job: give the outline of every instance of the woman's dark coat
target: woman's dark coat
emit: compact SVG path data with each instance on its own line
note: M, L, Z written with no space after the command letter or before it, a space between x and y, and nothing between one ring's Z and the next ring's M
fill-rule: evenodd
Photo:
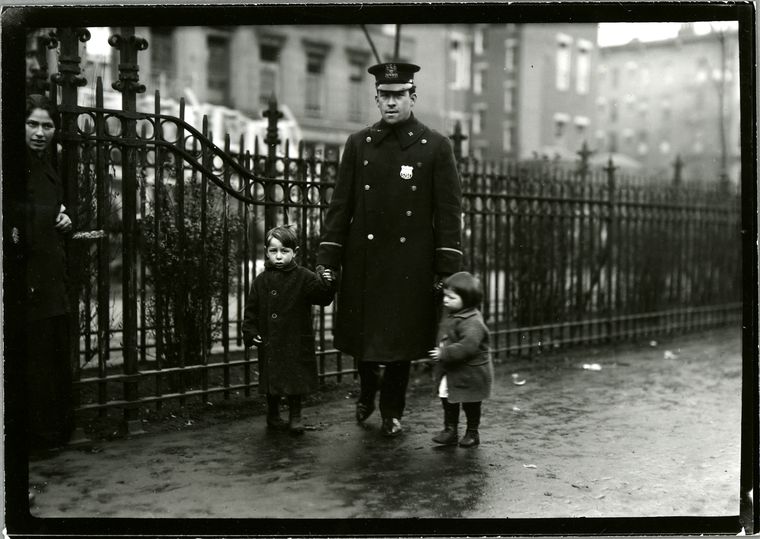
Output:
M26 151L27 167L25 201L13 211L13 236L23 247L23 259L25 264L26 288L24 311L26 322L26 388L25 386L29 445L31 451L60 446L68 441L73 427L72 372L69 355L70 351L69 301L67 294L66 266L63 235L54 227L63 201L62 183L49 161L34 152Z
M35 152L27 151L27 188L25 208L25 226L23 230L24 239L27 286L26 320L33 321L63 315L69 313L64 245L64 237L53 227L63 201L63 190L61 181L49 161L38 156Z
M444 373L447 377L448 399L451 403L465 402L479 402L490 397L494 376L492 362L490 356L490 336L481 314L477 309L465 309L455 313L449 313L441 322L439 330L439 341L441 349L440 359L434 364L434 375L436 392Z
M459 270L461 263L461 186L451 146L447 138L423 125L412 115L407 121L392 127L382 121L348 137L342 158L337 182L326 217L317 260L318 264L341 269L340 286L336 304L335 347L362 360L384 363L422 358L434 344L437 307L433 284L436 274L449 274Z
M334 296L333 284L322 279L313 272L294 263L283 269L277 269L267 264L265 271L258 275L252 285L246 304L242 329L246 346L252 346L255 335L260 335L264 342L258 347L259 393L275 395L302 395L315 391L318 386L318 379L311 305L330 305Z

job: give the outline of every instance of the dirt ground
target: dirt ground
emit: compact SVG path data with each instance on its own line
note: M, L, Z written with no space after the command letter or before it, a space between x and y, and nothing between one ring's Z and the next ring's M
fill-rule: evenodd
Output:
M256 415L212 423L202 421L182 428L67 450L29 464L30 482L36 495L31 515L42 518L278 518L296 519L319 518L542 518L691 516L710 517L739 515L741 376L741 341L738 327L653 342L648 341L499 363L493 397L484 403L479 448L438 447L429 440L442 426L441 408L426 371L418 370L410 386L403 436L396 439L381 438L377 411L362 427L354 421L354 400L347 387L335 398L304 408L308 431L300 438L265 431L263 416Z

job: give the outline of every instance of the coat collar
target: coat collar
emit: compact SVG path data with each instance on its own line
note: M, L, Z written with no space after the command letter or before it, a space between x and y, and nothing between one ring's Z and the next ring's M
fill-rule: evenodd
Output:
M466 308L468 309L463 309L454 313L451 313L450 316L457 318L462 318L464 319L469 318L478 314L478 310L474 308Z
M427 129L425 125L419 122L412 113L408 119L401 123L396 125L391 125L381 120L369 128L371 139L370 143L376 145L386 138L389 134L394 133L402 149L406 149L417 141Z
M264 265L266 270L273 271L289 272L295 269L298 265L296 260L292 260L290 264L281 268L277 268L268 260L266 260Z

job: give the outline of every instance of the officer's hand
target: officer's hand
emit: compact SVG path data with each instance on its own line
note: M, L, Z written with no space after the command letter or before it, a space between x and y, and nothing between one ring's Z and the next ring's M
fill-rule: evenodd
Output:
M443 289L444 285L443 284L443 280L440 276L436 275L433 280L433 287L434 291L439 292Z
M333 270L332 270L328 268L324 268L321 273L322 278L327 281L332 282L333 282L335 277L334 276Z

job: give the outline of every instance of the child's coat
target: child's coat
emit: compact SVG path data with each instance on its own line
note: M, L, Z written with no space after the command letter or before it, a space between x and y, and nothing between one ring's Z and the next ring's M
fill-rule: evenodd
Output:
M315 391L318 386L318 379L311 305L330 305L334 294L334 284L322 279L315 273L294 263L285 268L277 269L267 264L265 271L257 276L252 285L246 305L242 330L246 346L251 346L254 336L261 335L263 342L258 348L259 374L259 393L275 395L302 395Z
M437 390L443 375L447 375L448 397L449 402L479 402L490 397L494 377L489 345L490 337L488 329L483 320L482 315L477 309L472 308L449 314L442 319L439 329L438 340L441 345L441 355L434 367L435 386Z

